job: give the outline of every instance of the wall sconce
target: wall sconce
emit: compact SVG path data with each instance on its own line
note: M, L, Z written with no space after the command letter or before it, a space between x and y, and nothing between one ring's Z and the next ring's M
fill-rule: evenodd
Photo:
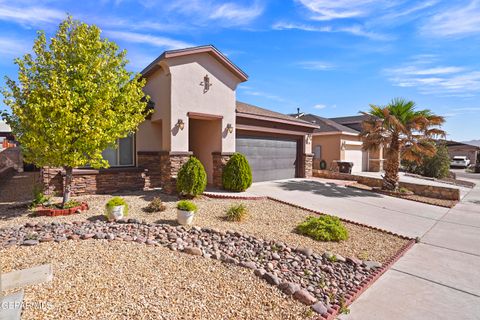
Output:
M229 133L233 133L233 128L232 124L228 123L226 127L226 128Z
M183 130L185 125L182 119L178 119L176 126L181 130Z
M313 135L309 134L307 135L306 136L306 144L310 144L312 141L312 136Z

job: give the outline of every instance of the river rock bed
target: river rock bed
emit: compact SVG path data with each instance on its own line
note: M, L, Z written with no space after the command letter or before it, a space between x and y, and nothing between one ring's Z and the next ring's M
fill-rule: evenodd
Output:
M23 226L0 229L0 248L18 245L27 246L34 246L42 242L61 242L69 240L82 240L95 239L132 242L155 246L163 246L172 250L219 260L252 269L255 274L306 305L312 305L312 310L324 315L332 304L343 304L347 293L350 293L377 268L381 267L381 263L370 261L362 261L355 258L347 258L327 252L320 254L309 248L301 247L295 248L279 242L262 239L234 231L221 231L210 228L175 226L142 222L134 219L123 221L111 222L99 221L88 221L40 223L27 223Z

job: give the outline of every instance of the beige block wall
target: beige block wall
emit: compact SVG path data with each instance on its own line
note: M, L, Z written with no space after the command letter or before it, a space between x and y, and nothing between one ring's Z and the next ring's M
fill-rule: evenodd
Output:
M221 120L210 121L194 119L189 119L189 126L190 130L189 137L189 142L190 150L203 164L207 173L208 183L213 183L213 163L212 152L220 151L222 142L221 129Z
M225 128L229 122L235 129L235 107L236 99L235 90L240 80L236 77L216 60L206 53L195 55L172 58L168 60L171 76L171 104L172 106L170 124L173 134L171 137L171 151L189 151L188 139L189 125L187 119L188 112L194 112L224 116L222 117L220 131L222 135L221 150L216 150L223 152L235 152L235 131L231 134L227 134ZM204 88L201 84L205 75L209 76L212 85L209 91L204 92ZM179 118L185 122L185 129L182 131L175 132L175 126Z

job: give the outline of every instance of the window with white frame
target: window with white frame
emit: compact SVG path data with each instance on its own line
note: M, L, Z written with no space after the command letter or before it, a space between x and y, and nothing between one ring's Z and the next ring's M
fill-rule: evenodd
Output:
M317 159L321 159L322 154L320 153L322 153L322 149L321 145L316 145L314 148L313 152L314 154L314 158Z
M103 158L108 161L111 167L134 166L135 162L134 151L134 136L130 134L130 136L123 138L117 140L116 147L118 148L109 148L105 149L102 153Z

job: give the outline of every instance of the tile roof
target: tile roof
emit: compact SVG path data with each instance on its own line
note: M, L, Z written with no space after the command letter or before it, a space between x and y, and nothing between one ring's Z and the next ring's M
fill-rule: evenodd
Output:
M345 132L358 134L360 132L351 128L338 123L330 119L321 117L311 114L305 114L300 116L300 118L311 123L314 123L320 125L320 128L315 130L315 132Z
M262 108L249 104L243 102L237 101L236 104L236 109L237 113L241 113L245 114L261 116L270 118L275 119L285 120L298 123L300 125L316 126L310 122L300 119L284 114L270 110Z

